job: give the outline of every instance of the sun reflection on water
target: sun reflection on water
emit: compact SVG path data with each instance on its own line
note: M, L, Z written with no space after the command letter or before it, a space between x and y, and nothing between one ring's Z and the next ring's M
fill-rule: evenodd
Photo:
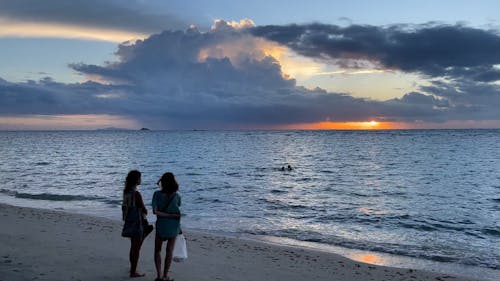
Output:
M386 261L379 255L372 253L354 253L348 256L351 259L362 262L371 264L382 265L386 265Z

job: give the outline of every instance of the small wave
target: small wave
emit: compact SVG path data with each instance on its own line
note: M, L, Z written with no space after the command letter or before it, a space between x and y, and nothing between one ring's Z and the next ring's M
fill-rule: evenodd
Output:
M16 198L27 199L39 200L58 201L80 201L99 200L106 199L101 197L93 197L81 195L54 194L50 193L41 193L37 194L17 192L12 190L0 189L0 193L6 194L12 196Z
M480 231L484 234L493 236L500 237L500 229L495 229L485 228L487 229L483 229Z
M270 193L277 194L287 193L289 191L284 190L280 190L274 189L270 191L272 192Z
M363 215L352 214L348 215L349 214L331 214L333 215L328 215L316 217L315 216L314 221L321 223L329 223L333 222L342 223L346 222L349 223L356 223L369 225L370 224L379 224L382 220L386 219L384 217L380 216L361 214Z
M122 204L122 200L116 199L105 199L101 201L103 202L110 205L117 206Z
M308 207L304 205L300 204L291 204L287 206L291 209L308 209Z
M408 223L400 222L399 225L400 226L404 228L419 230L424 231L437 231L438 229L432 226L424 224L410 223Z
M17 192L10 190L4 189L0 189L0 193L12 196L16 196L15 195Z
M335 173L334 172L329 170L321 170L320 173L331 174Z
M483 235L479 234L474 231L464 231L464 235L465 234L469 236L472 236L480 239L484 239L485 237Z
M84 201L100 199L101 198L95 197L91 197L80 195L69 195L55 194L45 193L37 194L21 193L17 193L16 191L15 197L17 198L30 199L39 200L60 201Z
M296 181L301 182L308 182L314 179L311 178L309 177L306 177L302 178Z
M200 203L205 201L205 198L200 196L201 197L197 197L194 202L195 203Z
M430 260L441 262L457 262L460 260L457 258L446 256L440 256L434 255L436 256L428 256L430 257L423 256L421 257L432 259Z
M90 188L95 185L99 183L98 181L88 181L84 182L80 185L83 186L88 186L86 187Z
M405 192L398 192L385 191L381 192L381 193L388 196L401 197L405 198L407 197L407 193Z
M272 200L266 198L262 198L257 200L267 205L269 209L274 210L288 210L286 211L297 210L310 209L309 207L304 205L298 204L290 204L276 200Z
M431 223L430 225L438 229L443 229L452 230L456 231L461 232L465 230L466 230L466 228L458 226L450 225L452 224L438 223Z
M379 197L382 195L378 194L365 194L357 192L351 192L350 195L357 197Z
M207 187L199 188L198 191L209 191L221 189L220 188L219 186L209 186Z

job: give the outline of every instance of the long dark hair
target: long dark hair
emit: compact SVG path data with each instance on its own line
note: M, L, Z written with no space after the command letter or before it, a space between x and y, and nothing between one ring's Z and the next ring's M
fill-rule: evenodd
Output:
M128 174L125 181L124 193L126 193L132 191L134 187L138 184L139 184L141 177L141 172L140 172L137 170L131 170Z
M178 191L179 187L173 173L169 172L165 172L162 176L158 182L160 184L161 182L161 191L164 193L171 194Z

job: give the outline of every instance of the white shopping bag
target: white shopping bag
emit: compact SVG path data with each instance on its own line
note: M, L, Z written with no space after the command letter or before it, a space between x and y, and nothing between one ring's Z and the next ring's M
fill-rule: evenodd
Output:
M176 241L174 246L173 255L173 260L176 262L182 262L186 260L188 256L187 253L187 248L185 236L181 234L176 237Z

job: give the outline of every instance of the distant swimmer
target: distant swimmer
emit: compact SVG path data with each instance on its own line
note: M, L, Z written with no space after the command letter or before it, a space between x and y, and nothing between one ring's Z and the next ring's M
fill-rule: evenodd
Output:
M283 171L285 171L285 167L283 165L280 170Z
M292 171L294 169L289 165L288 164L287 169L288 171Z

